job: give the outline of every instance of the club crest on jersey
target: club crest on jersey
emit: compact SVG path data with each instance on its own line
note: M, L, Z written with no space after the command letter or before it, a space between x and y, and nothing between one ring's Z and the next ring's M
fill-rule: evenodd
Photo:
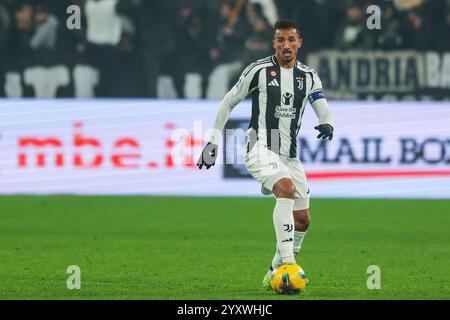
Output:
M276 76L277 78L277 72L275 70L271 70L269 73L271 77L275 78Z
M296 80L298 85L298 89L301 90L303 89L304 83L304 78L302 77L296 77Z
M294 95L288 92L286 92L283 96L282 98L284 106L285 105L290 105L291 99L293 96Z

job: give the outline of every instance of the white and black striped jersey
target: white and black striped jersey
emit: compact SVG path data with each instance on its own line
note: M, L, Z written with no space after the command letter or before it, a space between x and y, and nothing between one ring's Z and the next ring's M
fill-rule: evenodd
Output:
M249 126L249 150L253 146L256 140L262 141L273 152L293 158L297 156L297 137L300 127L307 100L312 103L320 99L324 99L321 82L316 72L298 61L293 69L288 69L281 67L273 55L249 65L243 72L239 80L226 96L229 111L251 92L252 102L252 114Z

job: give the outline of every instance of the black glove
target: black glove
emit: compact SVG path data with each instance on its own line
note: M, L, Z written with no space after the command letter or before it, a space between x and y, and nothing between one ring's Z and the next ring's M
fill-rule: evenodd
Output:
M200 169L204 166L208 169L212 166L214 166L217 156L217 152L218 146L215 144L208 142L204 149L203 150L197 163L197 165Z
M334 130L332 126L328 124L321 124L313 128L320 131L319 135L316 137L319 139L321 138L325 140L327 138L330 140L332 140L333 136L333 132Z

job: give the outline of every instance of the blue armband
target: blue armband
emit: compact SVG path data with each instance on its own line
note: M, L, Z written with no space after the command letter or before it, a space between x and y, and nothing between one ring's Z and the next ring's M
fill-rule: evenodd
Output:
M319 90L314 92L309 95L309 100L311 104L315 101L326 97L324 95L322 91L323 90Z

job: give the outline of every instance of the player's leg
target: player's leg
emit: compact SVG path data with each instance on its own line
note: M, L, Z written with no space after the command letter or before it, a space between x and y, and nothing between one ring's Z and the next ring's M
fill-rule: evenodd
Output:
M295 257L300 251L303 240L304 239L309 226L311 219L310 221L309 209L304 209L302 210L294 210L293 213L295 225L294 237L293 250Z
M273 214L273 221L276 234L277 244L278 249L277 251L280 257L282 263L295 263L293 252L294 228L294 217L292 212L293 210L295 195L295 187L293 181L287 178L283 178L276 182L273 186L272 190L276 198L276 203Z
M271 189L270 184L265 183L263 187L272 190L276 198L276 204L273 213L273 220L276 236L276 251L271 266L263 279L263 287L267 290L271 290L271 281L274 269L275 270L284 263L296 263L295 261L293 244L294 234L294 220L292 212L294 203L295 191L295 187L293 181L289 178L282 178L275 183Z
M304 170L299 160L296 158L294 159L289 159L289 162L288 166L296 188L296 192L293 210L293 214L295 223L294 242L293 246L294 248L294 255L297 256L300 251L303 241L305 237L310 224L311 220L309 212L309 188Z
M294 227L295 225L294 232L293 251L294 257L298 255L304 238L305 238L310 222L309 207L309 198L308 187L306 183L306 177L303 172L294 167L290 173L295 186L295 196L293 209ZM277 246L275 254L272 263L272 269L276 269L283 263Z
M275 194L276 202L273 212L273 220L277 241L277 248L276 253L280 258L280 263L295 263L295 259L293 253L294 226L293 209L295 193L295 187L287 168L280 160L279 156L267 149L266 145L256 142L245 157L245 165L249 173L262 185L262 189ZM270 288L271 269L269 270L263 282L265 287Z
M294 183L287 172L285 167L280 161L280 166L284 170L268 178L263 184L263 189L271 190L276 199L276 204L273 213L273 220L276 236L276 250L275 255L272 261L272 269L274 270L284 263L295 263L293 251L294 229L295 230L293 213L295 193L296 193Z
M305 209L301 210L293 210L294 224L294 232L293 251L294 257L297 256L300 251L302 243L306 235L310 222L309 209ZM272 261L272 270L278 268L282 264L282 260L278 248L278 242L277 244L276 251ZM295 200L294 203L295 206Z

